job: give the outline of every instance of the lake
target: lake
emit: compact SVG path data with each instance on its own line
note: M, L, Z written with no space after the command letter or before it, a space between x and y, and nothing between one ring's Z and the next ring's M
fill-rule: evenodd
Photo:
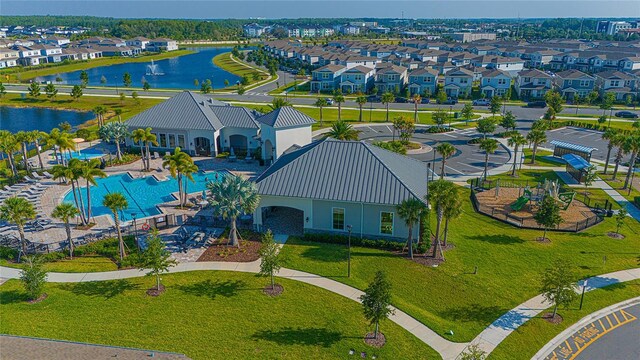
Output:
M0 106L0 130L7 130L14 133L23 130L23 131L38 130L48 132L52 129L59 126L59 124L66 121L74 127L96 117L92 112L83 112L33 107L27 107L23 108L19 107Z
M108 66L103 66L85 70L89 77L89 85L100 86L123 87L123 76L126 71L131 75L132 87L142 87L144 79L150 84L151 88L196 89L194 85L194 78L201 82L206 79L210 79L215 90L224 87L224 80L228 80L232 85L241 79L213 64L212 59L218 54L231 51L231 48L203 48L188 48L196 53L163 60L153 61L157 72L163 75L147 75L148 69L152 62L127 63ZM80 76L81 70L36 78L37 81L50 81L55 83L56 76L62 78L61 84L80 84ZM107 81L103 85L101 81L103 75Z

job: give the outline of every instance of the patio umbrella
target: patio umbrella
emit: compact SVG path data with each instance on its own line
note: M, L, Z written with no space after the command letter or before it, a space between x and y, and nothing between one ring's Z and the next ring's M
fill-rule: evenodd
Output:
M81 156L80 149L79 151L78 144L83 142L86 140L83 138L74 138L73 137L72 142L76 144L75 145L76 151L78 155L78 158L82 157Z

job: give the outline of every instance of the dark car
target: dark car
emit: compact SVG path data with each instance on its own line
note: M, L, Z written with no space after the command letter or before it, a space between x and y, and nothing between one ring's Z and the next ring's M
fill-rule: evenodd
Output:
M454 98L448 98L448 99L442 102L441 104L446 105L454 105L458 103L458 100Z
M638 114L628 111L620 111L613 114L617 117L622 118L637 118L639 117Z
M428 104L430 103L430 99L425 97L422 97L421 99L421 103L424 104Z
M371 95L367 97L367 101L370 102L377 102L375 103L381 102L381 97L376 95Z
M401 97L396 97L395 100L396 103L406 103L408 102L407 98Z
M545 108L547 105L545 101L533 101L528 103L527 103L526 107L531 108Z

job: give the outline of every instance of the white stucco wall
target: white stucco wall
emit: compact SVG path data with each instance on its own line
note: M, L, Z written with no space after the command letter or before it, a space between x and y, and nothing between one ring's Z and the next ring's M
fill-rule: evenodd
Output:
M285 151L292 146L295 145L303 146L311 143L312 139L312 131L310 125L289 128L275 129L275 136L276 160Z

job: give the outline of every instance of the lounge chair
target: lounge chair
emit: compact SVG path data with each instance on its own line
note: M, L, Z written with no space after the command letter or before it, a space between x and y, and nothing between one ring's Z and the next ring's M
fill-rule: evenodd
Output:
M43 173L43 177L44 176L47 178L52 179L53 177L53 175L52 175L46 171L44 171Z
M32 172L32 177L36 179L41 180L45 179L46 177L40 175L36 172L34 172L36 171Z
M162 158L161 157L159 153L160 152L155 151L157 152L154 152L154 157L152 158L158 159Z
M27 176L24 176L23 178L26 182L31 183L36 183L38 180L31 178Z

